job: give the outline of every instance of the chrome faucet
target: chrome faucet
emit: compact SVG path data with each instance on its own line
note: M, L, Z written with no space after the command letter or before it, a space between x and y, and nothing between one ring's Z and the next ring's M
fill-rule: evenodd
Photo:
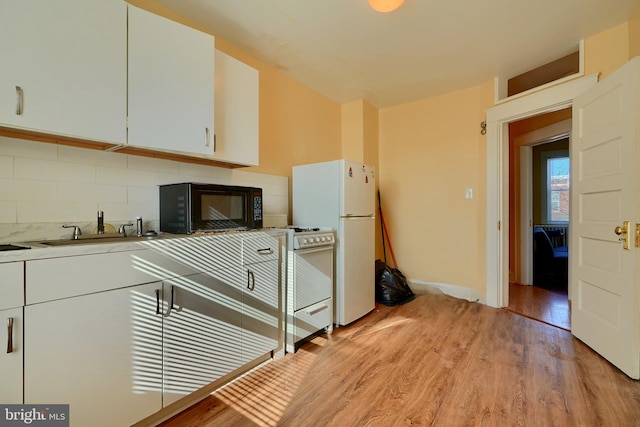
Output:
M97 214L97 234L104 234L105 231L104 226L104 212L102 211L98 211Z
M136 218L136 233L138 237L141 237L143 234L143 225L142 218L143 217L139 216L137 217Z
M123 224L118 227L117 233L122 234L125 238L126 236L126 231L125 227L131 226L135 225L133 223L129 223L127 224Z
M82 232L79 226L73 225L62 225L63 228L73 228L73 235L72 239L74 240L78 240L80 235L82 235Z

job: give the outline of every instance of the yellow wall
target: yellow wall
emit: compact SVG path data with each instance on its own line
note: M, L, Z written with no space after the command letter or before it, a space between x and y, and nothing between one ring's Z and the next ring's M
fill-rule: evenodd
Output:
M629 23L622 24L585 39L585 75L600 73L600 79L605 77L626 63L629 59Z
M364 128L363 134L364 140L363 149L364 156L363 160L365 164L371 165L379 167L379 110L371 104L364 102L363 109L363 114Z
M380 111L380 171L379 178L383 212L398 266L408 278L465 286L485 293L485 236L486 150L485 137L480 134L480 123L484 118L484 111L493 104L493 81L481 85ZM466 188L473 188L473 199L465 199Z
M342 148L341 153L343 158L364 163L364 125L363 108L365 103L362 99L348 103L342 105Z
M640 56L640 3L638 3L631 16L629 22L629 58L632 58L636 56Z
M379 151L378 147L379 135L379 110L367 102L362 100L347 103L342 105L342 157L351 160L362 162L368 165L374 166L376 171L376 190L379 183L378 172L379 174ZM382 231L379 219L376 223L376 259L384 259L381 235ZM376 202L376 212L378 212L377 200Z
M379 130L378 109L367 102L362 100L358 100L342 105L342 158L364 163L369 165L378 166L378 148Z

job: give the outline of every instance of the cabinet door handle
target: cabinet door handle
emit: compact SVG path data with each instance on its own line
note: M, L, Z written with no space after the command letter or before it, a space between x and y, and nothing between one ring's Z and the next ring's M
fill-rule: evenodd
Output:
M167 317L171 310L175 310L177 312L181 312L182 310L182 305L178 308L174 307L178 304L177 301L177 290L176 290L174 285L172 285L171 288L171 301L169 310L167 313Z
M208 127L205 127L205 147L209 147L210 145L210 131ZM214 150L215 152L215 148L214 146Z
M7 349L7 353L12 353L13 351L13 325L14 321L13 317L9 317L7 320L8 332Z
M156 300L156 315L157 315L161 314L160 309L160 290L158 289L155 290Z
M274 253L272 248L264 248L262 249L257 249L258 254L263 255L269 255Z
M216 148L217 142L216 135L214 132L213 139L213 151L215 154L216 150Z
M160 306L161 295L160 295L162 291L160 289L156 289L155 291L156 297L156 315L161 315L164 317L168 317L171 311L171 306L169 306L169 308L166 312L162 313ZM173 291L172 293L172 300L173 298ZM165 295L162 295L162 300L164 296ZM173 301L170 303L173 304Z
M253 271L249 270L247 270L248 275L247 276L247 289L250 289L248 290L253 291L255 287L255 276Z
M16 115L21 116L23 115L23 89L19 86L15 86L17 98L16 105Z

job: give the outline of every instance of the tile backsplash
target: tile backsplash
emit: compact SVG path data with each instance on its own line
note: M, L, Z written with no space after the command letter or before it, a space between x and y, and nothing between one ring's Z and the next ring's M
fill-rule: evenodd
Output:
M143 217L145 228L158 229L159 216L158 185L181 182L199 182L262 187L265 217L286 217L288 210L288 177L247 172L241 169L230 169L151 158L10 138L0 136L0 243L6 243L61 238L70 235L70 230L61 228L62 224L80 225L84 234L90 234L96 225L97 210L104 210L105 222L117 227L121 224L133 221L139 216Z

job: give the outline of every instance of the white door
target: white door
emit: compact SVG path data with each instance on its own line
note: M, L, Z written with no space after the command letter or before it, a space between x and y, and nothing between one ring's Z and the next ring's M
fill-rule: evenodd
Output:
M571 146L572 170L571 248L572 326L572 333L632 378L640 378L640 346L637 285L640 249L634 246L635 223L639 220L637 203L638 193L636 165L640 164L636 147L640 120L639 100L640 58L636 58L575 99L573 107L573 138ZM622 225L629 220L629 248L625 249L613 229Z

